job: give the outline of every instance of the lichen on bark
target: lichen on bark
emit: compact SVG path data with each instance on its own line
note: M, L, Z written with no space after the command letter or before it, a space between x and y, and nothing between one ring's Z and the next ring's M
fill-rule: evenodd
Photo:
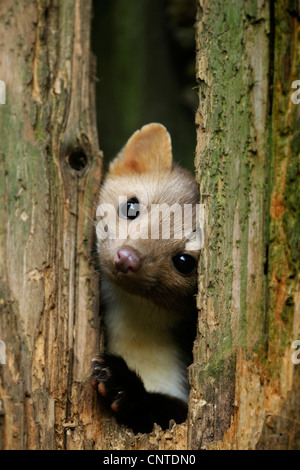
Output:
M189 444L194 448L281 448L283 440L291 448L298 445L295 430L288 435L283 431L284 438L276 438L280 424L272 426L273 419L283 424L288 417L286 399L291 403L290 416L296 430L292 409L298 404L295 394L298 373L290 358L292 341L299 336L299 259L298 249L299 211L298 196L299 160L299 110L291 105L291 85L299 72L299 7L297 3L260 1L242 2L210 2L200 0L197 27L197 75L199 83L199 109L197 114L198 138L196 165L200 187L200 197L206 208L206 223L205 244L200 265L199 306L199 335L195 351L196 360L191 372L193 409L190 416ZM256 412L256 420L250 417Z

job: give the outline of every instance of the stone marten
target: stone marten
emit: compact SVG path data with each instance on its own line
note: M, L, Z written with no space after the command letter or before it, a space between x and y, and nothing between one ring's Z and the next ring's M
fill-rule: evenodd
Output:
M154 422L166 430L171 419L179 423L185 421L187 414L188 391L187 368L192 361L192 348L195 335L196 314L195 301L197 274L197 263L200 250L197 227L198 187L192 174L172 162L171 138L162 124L152 123L135 132L118 156L112 161L100 192L97 229L101 279L101 288L106 334L106 350L92 360L92 385L107 402L119 422L127 425L135 432L151 432ZM191 224L185 224L188 218Z

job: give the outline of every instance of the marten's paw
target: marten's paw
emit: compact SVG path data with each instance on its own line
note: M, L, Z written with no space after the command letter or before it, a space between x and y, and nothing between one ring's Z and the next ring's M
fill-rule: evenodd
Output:
M113 412L114 412L118 415L127 415L134 411L136 399L141 400L142 396L146 393L143 383L136 373L129 369L125 361L122 357L113 354L103 353L92 360L92 386L109 404Z
M92 360L92 386L108 403L115 414L118 422L125 424L131 428L134 432L142 432L147 433L152 431L154 423L159 424L163 429L167 429L169 425L169 421L173 419L178 423L182 422L186 419L187 409L187 404L177 398L158 393L152 393L145 390L143 382L137 374L129 368L123 358L113 354L103 353Z

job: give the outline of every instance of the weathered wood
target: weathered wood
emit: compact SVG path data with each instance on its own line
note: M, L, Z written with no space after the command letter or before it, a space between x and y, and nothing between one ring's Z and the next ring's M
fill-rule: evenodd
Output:
M273 2L255 0L247 2L213 1L200 0L197 27L197 77L199 81L198 142L196 164L200 186L201 199L206 207L206 224L205 245L200 268L199 301L199 336L195 349L196 361L190 372L194 390L191 395L188 445L192 448L233 448L238 449L299 448L299 385L299 367L292 362L292 342L299 338L299 186L299 108L291 103L291 85L299 76L299 3Z
M6 345L6 364L1 366L0 389L3 410L2 442L5 449L70 448L69 429L81 439L77 446L82 448L94 407L93 396L89 389L84 393L84 381L88 375L90 359L98 348L99 338L98 299L98 278L93 266L92 223L94 209L91 201L95 200L100 184L100 154L97 141L92 74L94 66L90 51L91 1L39 2L31 1L15 2L7 0L0 4L1 39L0 56L1 79L6 82L7 104L0 107L1 147L0 159L1 217L0 250L1 296L0 336ZM81 413L83 393L89 410L85 415ZM99 423L95 419L94 434Z

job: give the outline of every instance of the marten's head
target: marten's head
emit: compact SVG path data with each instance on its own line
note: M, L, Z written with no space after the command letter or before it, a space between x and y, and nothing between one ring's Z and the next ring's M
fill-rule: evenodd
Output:
M99 252L101 269L113 282L129 293L150 299L157 304L169 308L181 310L196 291L197 265L201 241L201 234L197 224L198 214L198 188L194 178L189 172L172 163L171 139L165 127L159 124L152 123L135 132L121 152L111 164L100 193L99 206L97 212L98 217L97 232L99 243Z

